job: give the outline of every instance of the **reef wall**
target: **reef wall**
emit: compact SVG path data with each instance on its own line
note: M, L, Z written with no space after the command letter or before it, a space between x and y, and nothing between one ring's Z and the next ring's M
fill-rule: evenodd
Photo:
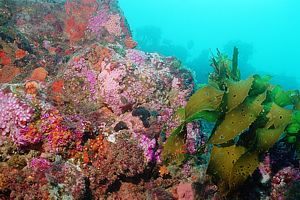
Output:
M154 53L148 53L133 49L136 45L126 21L115 0L106 0L28 1L9 1L1 0L0 24L0 177L0 199L176 199L194 199L191 181L201 178L201 169L193 169L188 163L182 168L168 170L161 161L161 152L163 144L170 133L180 122L176 112L180 107L184 106L194 89L192 74L182 67L179 61L171 57L164 57ZM200 130L200 123L190 124L188 138L189 152L193 155L205 136Z

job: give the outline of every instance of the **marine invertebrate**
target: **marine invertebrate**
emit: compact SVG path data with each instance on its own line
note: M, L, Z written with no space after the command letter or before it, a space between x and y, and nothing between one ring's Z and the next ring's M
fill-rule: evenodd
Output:
M126 51L126 57L135 64L140 65L145 63L146 56L145 53L134 49L129 49L127 50Z
M59 198L69 198L78 199L83 198L86 191L85 182L84 177L79 173L78 168L74 165L68 162L61 162L57 157L55 162L51 163L45 159L40 157L38 158L33 158L29 163L26 170L17 170L6 167L0 169L0 177L2 177L3 171L7 172L3 175L3 179L1 179L3 188L0 188L1 193L6 195L5 189L8 189L9 193L7 194L12 198L20 198L29 199L36 198L40 199Z
M100 95L104 97L105 101L117 115L122 113L122 109L121 107L131 101L131 99L126 94L126 93L122 94L122 90L124 86L120 85L121 80L126 76L126 66L122 65L121 65L116 68L117 69L111 71L108 67L102 71L103 72L99 74L98 79L103 87L100 88Z
M88 175L91 185L91 188L95 196L103 196L107 191L112 184L120 180L122 177L133 178L143 173L147 166L147 162L143 155L143 150L137 145L136 140L132 139L128 134L125 133L121 135L117 135L115 143L110 143L100 135L94 140L90 140L86 148L87 156L89 156L87 164L84 168L84 172ZM100 147L98 152L98 146Z
M160 157L160 150L157 150L157 143L155 138L151 139L144 135L140 135L134 134L137 139L138 139L139 143L139 147L143 149L144 151L144 155L146 158L148 162L161 162Z
M58 126L54 128L51 128L49 133L48 134L47 139L47 143L44 144L44 145L46 149L47 150L51 152L57 152L62 151L61 148L65 147L70 143L71 143L72 132L65 128L61 126Z
M35 81L29 81L25 83L25 90L27 94L36 95L39 87L38 83Z
M122 198L127 199L144 200L145 199L145 195L143 190L142 189L139 185L137 185L130 183L123 183L118 191L119 192L114 193L108 197L108 200L118 199Z
M44 135L43 138L45 142L43 144L44 149L48 152L59 152L70 153L65 151L69 149L74 149L81 150L82 148L81 142L83 135L83 133L79 130L74 129L76 130L71 131L68 126L64 125L64 120L62 116L60 114L58 110L54 109L50 109L41 115L41 120L39 124L39 132L40 132Z
M143 107L139 107L135 109L132 112L132 116L136 116L140 118L140 119L143 123L144 127L148 128L150 125L149 126L149 121L148 121L151 115L149 111L145 108Z
M8 188L9 184L7 181L7 180L4 174L0 173L0 191L3 191Z
M32 170L37 171L45 171L49 170L52 166L52 165L47 159L43 158L35 158L31 159L31 160L28 165Z
M186 147L189 154L196 154L198 149L200 146L205 144L205 139L203 138L204 136L201 131L201 127L199 123L188 123L187 125L186 132L187 130Z
M20 132L21 129L26 127L26 126L30 121L34 110L28 105L24 102L20 101L14 94L10 93L3 93L5 92L0 90L0 121L1 127L0 125L1 134L6 136L9 132L11 138L16 142L19 140L19 136Z
M176 59L167 58L155 53L148 53L131 49L136 46L126 21L119 9L115 0L102 1L90 0L69 0L64 3L55 1L30 3L14 1L18 11L11 22L4 25L15 26L3 33L4 28L0 30L2 39L1 44L4 50L0 50L2 69L0 73L1 82L15 82L3 85L3 94L8 94L9 88L17 95L18 103L31 107L30 118L21 123L20 127L15 126L0 139L0 162L11 163L8 167L4 164L0 166L0 198L68 199L100 199L112 197L144 198L147 192L152 198L173 199L172 195L164 189L176 184L177 177L173 178L171 173L163 177L158 177L156 164L161 162L161 151L162 143L178 122L174 115L179 106L184 104L193 90L190 72L182 70ZM189 146L197 146L195 134L191 134ZM15 127L19 130L18 134L13 133ZM12 73L17 69L22 74ZM8 138L13 135L14 139Z
M285 199L286 193L289 188L296 182L300 180L300 174L299 170L291 167L287 167L282 169L273 176L271 182L272 186L271 195L271 199Z
M99 163L97 163L98 161L101 162L101 160L105 155L107 150L107 146L108 144L103 135L99 135L94 139L89 140L85 146L83 150L82 158L84 163L90 163L95 167L97 168Z
M17 49L15 52L15 57L17 60L20 59L24 58L27 54L27 52L21 49Z
M3 65L8 65L12 63L10 62L12 62L10 57L7 55L5 51L1 50L0 49L0 53L1 63Z
M99 35L101 30L104 28L105 24L109 18L108 9L106 9L104 8L97 12L96 15L90 18L88 24L87 28L93 33L97 35Z
M272 173L271 166L271 159L269 154L267 154L264 159L262 163L260 163L259 168L260 173L262 177L261 182L262 184L266 183L270 180L271 176L271 171Z
M5 172L3 181L4 180L5 180L7 184L3 191L5 191L5 189L9 189L10 193L9 193L8 197L3 193L4 198L13 198L15 199L20 198L29 199L33 197L36 198L42 199L46 199L49 195L47 188L47 181L45 176L44 173L40 173L39 171L35 172L30 170L13 170L10 168L6 167L0 169L3 175L4 170Z
M39 67L39 68L34 69L29 79L30 80L41 81L45 81L46 77L47 77L48 73L43 67Z
M13 168L14 169L23 169L26 165L26 160L25 156L19 155L13 155L7 162L8 166Z
M86 190L87 190L85 182L85 179L83 175L75 165L69 162L59 162L59 160L57 160L57 162L52 165L54 167L49 168L46 177L49 184L49 196L50 198L67 199L81 199L85 197Z
M117 37L121 36L122 32L120 20L121 20L121 18L119 14L111 14L108 19L105 23L105 25L104 25L106 29L110 34L115 36Z
M182 107L184 107L185 106L187 102L187 98L189 97L189 91L187 90L183 90L180 88L184 87L183 79L182 78L174 77L172 81L172 86L171 90L169 94L169 100L170 100L172 104L176 104Z
M57 80L52 83L51 90L49 92L50 95L56 103L61 104L63 100L63 90L65 83L63 79L59 79Z
M69 38L71 43L75 43L80 41L84 36L86 31L89 19L94 12L96 12L98 5L97 1L95 0L88 2L83 1L81 2L69 0L65 3L66 14L67 16L65 20L65 31Z
M43 140L44 138L43 133L39 132L39 131L35 125L35 124L32 123L25 127L20 129L19 133L15 138L14 142L19 146L25 146L37 144Z

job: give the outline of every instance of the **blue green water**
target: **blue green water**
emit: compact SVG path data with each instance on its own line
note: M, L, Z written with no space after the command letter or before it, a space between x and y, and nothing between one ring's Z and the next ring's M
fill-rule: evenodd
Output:
M139 43L139 48L148 51L161 53L165 55L169 55L176 56L182 60L184 64L191 68L195 71L197 79L202 82L205 81L210 69L208 60L212 52L217 48L230 54L234 45L238 45L240 52L240 67L244 76L255 73L269 74L273 76L273 82L280 84L287 88L300 88L300 64L298 60L300 56L300 1L296 0L119 0L121 7L125 14L136 39Z

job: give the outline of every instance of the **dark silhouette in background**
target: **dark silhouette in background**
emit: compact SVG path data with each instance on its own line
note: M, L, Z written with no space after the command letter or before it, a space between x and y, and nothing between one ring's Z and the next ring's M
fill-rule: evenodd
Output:
M211 53L209 49L203 49L197 57L186 63L186 65L194 71L196 78L197 82L202 83L207 83L209 73L212 72L212 68L210 65L210 61Z
M270 81L274 84L282 86L284 89L291 90L300 89L300 85L299 78L291 76L284 74L274 74L276 75L272 75L272 80Z
M135 38L135 39L138 43L138 48L144 51L151 52L158 52L163 55L166 56L174 56L178 58L184 63L185 63L188 58L190 54L188 49L184 46L176 44L172 41L163 38L162 36L162 32L160 28L153 26L144 26L146 27L141 27L135 30L134 34ZM187 47L193 48L193 43L191 40L187 45Z
M144 51L149 52L157 52L165 56L174 56L178 58L184 65L194 72L197 83L207 83L207 79L208 75L212 70L210 63L210 59L212 55L215 51L214 49L204 49L200 51L198 55L195 54L194 47L195 46L194 41L190 41L184 46L176 44L176 42L168 40L163 38L162 31L159 27L153 26L145 26L137 29L134 32L135 39L138 43L138 48ZM296 77L289 76L285 74L272 74L263 71L259 69L259 66L254 66L251 64L251 60L255 52L253 45L249 43L238 40L232 40L219 49L226 54L231 57L233 50L234 46L238 47L239 51L239 63L238 65L241 72L242 79L257 73L264 75L271 75L273 78L271 82L274 84L279 84L285 89L296 89L300 87L300 84Z

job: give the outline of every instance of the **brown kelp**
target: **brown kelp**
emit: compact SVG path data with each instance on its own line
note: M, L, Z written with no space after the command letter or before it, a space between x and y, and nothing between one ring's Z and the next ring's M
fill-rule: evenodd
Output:
M167 163L172 158L173 163L180 164L184 159L184 150L178 151L179 146L183 148L186 131L185 130L186 125L190 122L198 120L207 120L216 123L208 140L208 144L212 145L211 156L208 167L208 172L214 179L217 183L221 192L225 195L236 189L252 174L258 166L260 156L266 152L282 137L286 137L288 142L293 143L297 142L297 137L300 130L299 91L285 91L281 87L270 84L271 77L267 76L253 75L244 80L240 79L240 72L238 68L238 50L235 46L232 59L230 59L218 50L217 55L212 57L211 64L214 70L208 77L208 84L202 87L192 95L187 104L181 111L184 118L180 126L174 130L172 134L164 145L163 158Z

